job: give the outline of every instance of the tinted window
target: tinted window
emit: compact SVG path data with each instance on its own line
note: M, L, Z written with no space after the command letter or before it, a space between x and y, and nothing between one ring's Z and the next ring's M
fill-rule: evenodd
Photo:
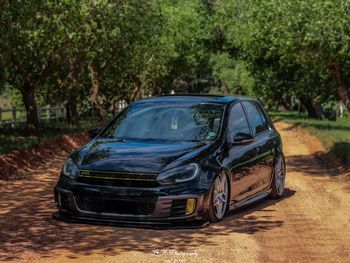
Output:
M253 135L255 135L267 129L266 122L264 125L264 123L258 109L256 104L252 102L248 101L247 101L242 102L242 103L246 112L248 120L253 132Z
M260 105L256 104L257 107L259 111L260 115L262 119L263 125L263 130L267 130L269 126L269 122L265 114Z
M250 132L247 120L244 112L242 107L240 103L236 103L232 108L230 114L229 121L228 125L231 136L234 137L237 133L241 133L240 132L249 134Z
M101 136L109 138L120 139L155 140L190 141L212 140L217 138L220 129L224 106L217 104L163 104L159 105L155 104L147 105L142 104L140 105L131 106L119 116Z

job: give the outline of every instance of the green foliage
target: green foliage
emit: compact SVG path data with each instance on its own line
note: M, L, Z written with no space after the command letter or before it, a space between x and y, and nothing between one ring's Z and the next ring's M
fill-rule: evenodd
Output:
M349 72L348 65L349 57L349 36L350 25L347 21L350 6L348 2L303 0L277 2L273 0L259 1L247 0L249 1L217 1L217 24L224 33L227 39L227 44L233 49L238 50L251 66L251 72L254 72L255 84L255 94L263 95L266 99L272 102L278 102L278 98L294 95L298 97L302 96L317 97L321 102L336 94L335 85L335 79L331 79L331 72L330 68L334 62L339 63L342 73ZM343 78L347 79L347 74L343 74Z
M38 85L41 80L42 73L47 74L59 53L67 45L68 39L66 33L69 23L72 19L67 19L74 13L62 12L62 8L66 7L68 1L61 1L57 2L36 0L37 1L6 1L2 5L2 10L0 18L0 30L1 39L0 46L1 60L2 64L5 68L4 77L7 83L18 89L22 89L27 84Z
M101 116L117 110L117 101L124 100L129 103L143 96L162 94L174 90L180 92L220 92L262 97L270 106L285 105L292 95L305 101L324 102L341 99L346 107L350 107L347 101L350 82L350 28L349 17L350 3L346 1L287 0L283 1L268 0L260 1L220 0L214 1L186 0L114 1L110 0L58 1L37 0L33 1L14 1L6 0L1 2L0 23L0 91L10 98L13 105L20 105L19 100L34 93L33 98L23 102L28 109L35 109L35 100L41 105L68 105L72 115L82 115L93 110Z
M213 70L213 75L220 80L223 86L227 88L230 94L253 95L254 79L251 75L249 71L245 62L241 60L237 61L229 57L229 54L225 53L216 54L211 57L211 62Z
M23 108L23 104L22 97L19 91L9 86L5 86L3 89L2 93L0 93L0 99L1 103L0 104L0 108L7 109L9 109L13 107L19 107Z

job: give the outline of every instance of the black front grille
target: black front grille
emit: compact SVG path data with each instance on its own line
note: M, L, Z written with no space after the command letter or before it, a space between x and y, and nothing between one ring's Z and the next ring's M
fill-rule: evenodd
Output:
M170 212L170 217L179 217L184 216L186 215L186 211L187 199L174 199L172 202L172 204Z
M104 171L92 171L82 170L79 174L78 180L85 183L99 185L127 186L157 186L156 178L158 174L150 173L134 173L126 172Z
M103 213L115 214L126 215L151 215L154 210L156 205L156 201L152 201L132 200L123 200L107 199L103 199L81 196L75 196L76 206L81 210L86 212Z

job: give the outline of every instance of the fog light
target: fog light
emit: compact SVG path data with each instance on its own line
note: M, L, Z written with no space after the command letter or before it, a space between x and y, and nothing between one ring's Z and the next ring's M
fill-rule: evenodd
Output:
M187 199L186 211L186 215L192 214L194 211L196 207L196 199Z

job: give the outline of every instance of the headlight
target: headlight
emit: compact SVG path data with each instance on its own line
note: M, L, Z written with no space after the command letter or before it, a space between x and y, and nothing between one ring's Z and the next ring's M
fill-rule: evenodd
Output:
M63 174L68 177L74 179L77 177L79 170L77 166L74 161L70 158L68 158L63 168Z
M200 168L198 164L194 163L174 168L164 172L160 174L157 178L157 182L161 184L169 184L185 182L193 180L197 178L200 172Z

